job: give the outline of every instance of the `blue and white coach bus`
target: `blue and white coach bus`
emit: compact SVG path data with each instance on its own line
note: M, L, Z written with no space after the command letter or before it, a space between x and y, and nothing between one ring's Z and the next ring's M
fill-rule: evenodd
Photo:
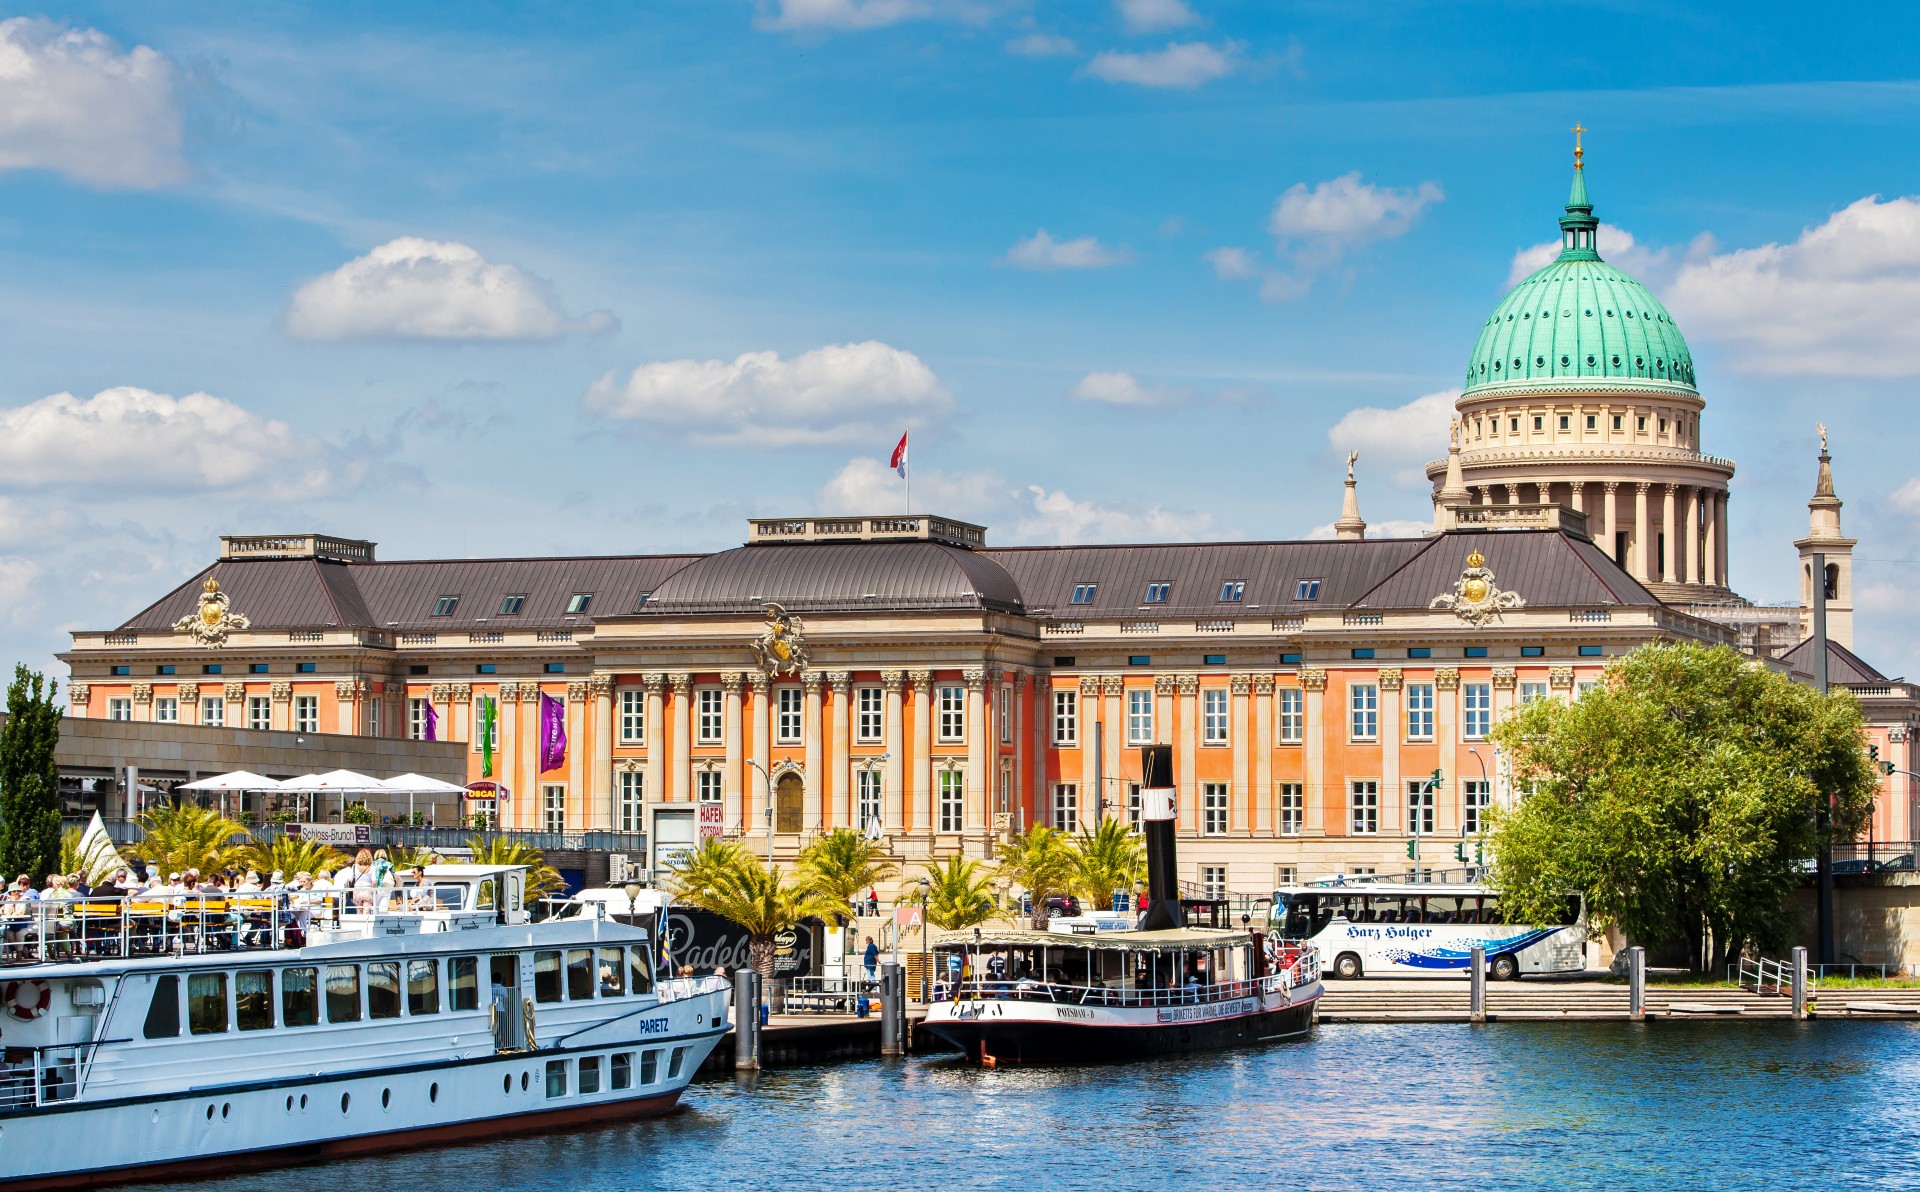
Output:
M1339 878L1316 884L1275 889L1269 917L1269 930L1280 938L1310 943L1317 948L1326 971L1341 978L1465 975L1475 945L1484 947L1490 976L1503 980L1526 974L1580 971L1585 965L1584 907L1579 897L1570 895L1560 923L1539 925L1506 922L1495 891L1484 885L1464 883L1401 883Z

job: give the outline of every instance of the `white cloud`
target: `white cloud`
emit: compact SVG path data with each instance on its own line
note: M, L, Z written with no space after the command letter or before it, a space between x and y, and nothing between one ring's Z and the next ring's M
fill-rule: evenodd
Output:
M1171 43L1162 50L1142 52L1105 51L1095 56L1085 69L1089 75L1107 81L1152 87L1192 89L1235 73L1243 66L1242 43L1226 42L1217 47L1203 42Z
M1380 187L1363 182L1358 171L1313 185L1298 182L1277 197L1269 217L1268 229L1277 239L1275 254L1284 267L1260 265L1254 255L1241 248L1218 248L1204 255L1219 278L1229 280L1258 277L1262 299L1275 302L1303 297L1319 278L1337 270L1347 253L1373 242L1403 235L1416 224L1425 208L1444 199L1440 186L1430 180L1411 188Z
M1664 247L1656 249L1640 242L1626 229L1602 222L1597 231L1597 250L1604 260L1651 287L1661 286L1671 279L1675 264L1673 250ZM1510 288L1557 258L1563 249L1560 240L1550 240L1517 251L1512 261L1506 287ZM1712 247L1709 239L1695 241L1699 248L1690 249L1690 254Z
M1205 538L1213 533L1214 521L1212 514L1174 511L1158 505L1112 504L1075 500L1063 491L1049 490L1037 485L1025 486L1023 508L1012 525L1013 540L1020 543L1175 542Z
M1102 245L1092 236L1063 241L1056 240L1042 227L1031 236L1018 242L1000 259L1001 263L1028 270L1086 269L1107 267L1129 263L1132 259L1131 253L1124 247L1116 249Z
M590 388L583 399L583 409L610 419L636 422L700 445L763 448L855 443L896 434L898 424L909 416L921 423L948 412L953 398L918 356L876 341L825 346L784 361L773 351L744 353L731 361L683 359L653 362L636 368L623 383L610 372Z
M1068 390L1068 396L1075 399L1117 406L1150 406L1166 404L1191 397L1191 390L1161 384L1144 386L1130 374L1120 371L1090 372Z
M935 15L935 5L927 0L777 0L772 12L763 11L757 22L761 28L771 30L812 29L858 30L876 28Z
M1252 276L1254 271L1254 259L1247 250L1237 247L1221 247L1203 254L1203 259L1212 265L1216 276L1223 280L1236 280Z
M1198 24L1201 18L1182 0L1116 0L1116 7L1126 30L1131 33L1149 33Z
M1396 519L1375 523L1369 521L1364 535L1369 539L1412 538L1421 537L1431 532L1433 528L1430 522L1415 520L1400 520ZM1306 536L1308 540L1322 541L1335 539L1337 535L1335 523L1330 522L1312 528Z
M571 320L557 308L549 284L510 265L488 263L475 248L462 244L402 236L300 286L283 319L288 334L307 340L412 339L447 341L545 340L577 332L600 333L618 326L611 313L597 312Z
M1077 53L1077 46L1070 38L1041 32L1033 32L1010 40L1004 45L1007 51L1017 55L1034 57L1065 56Z
M0 555L0 610L4 610L8 622L17 627L26 627L35 623L47 593L41 581L45 569L27 557Z
M1920 514L1920 477L1913 477L1904 482L1888 499L1890 506L1898 512L1909 514Z
M1867 196L1841 209L1791 242L1696 256L1681 267L1667 291L1669 304L1686 334L1718 342L1725 349L1721 358L1736 369L1757 373L1872 377L1920 376L1920 344L1912 333L1920 314L1920 198Z
M176 92L174 65L163 55L143 45L122 53L116 42L94 29L73 29L45 19L18 17L0 22L0 169L46 168L78 182L105 188L153 188L182 181L189 173L181 154L183 117Z
M905 483L882 458L863 457L850 460L820 489L817 498L822 512L832 514L875 514L905 510ZM949 473L933 469L913 469L914 512L929 510L980 521L1006 502L1006 481L994 471Z
M1382 461L1395 468L1392 481L1401 488L1425 488L1428 483L1422 465L1427 461L1446 454L1449 426L1461 389L1451 389L1426 394L1398 408L1360 407L1348 412L1326 432L1330 449L1341 454L1358 450L1364 459Z
M116 387L83 400L62 392L19 407L0 408L0 483L15 488L41 488L66 485L108 485L117 490L155 491L247 488L250 496L320 494L358 478L358 471L341 465L331 447L295 433L285 422L263 418L231 402L200 392L178 398L135 387Z

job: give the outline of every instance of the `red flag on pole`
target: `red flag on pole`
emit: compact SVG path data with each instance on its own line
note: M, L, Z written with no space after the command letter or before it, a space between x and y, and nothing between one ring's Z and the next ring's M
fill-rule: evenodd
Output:
M890 465L900 477L905 478L907 474L908 456L908 432L904 432L892 453Z

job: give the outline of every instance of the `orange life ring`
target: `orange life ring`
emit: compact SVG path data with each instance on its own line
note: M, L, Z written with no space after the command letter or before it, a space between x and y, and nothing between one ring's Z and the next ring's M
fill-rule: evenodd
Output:
M49 984L42 980L9 981L0 992L0 1002L4 1002L7 1012L16 1019L23 1021L31 1021L45 1015L51 1007L51 989Z

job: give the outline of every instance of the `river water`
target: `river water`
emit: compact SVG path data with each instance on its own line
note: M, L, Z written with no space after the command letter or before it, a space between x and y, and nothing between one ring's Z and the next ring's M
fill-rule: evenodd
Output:
M1653 1024L1321 1025L1307 1042L1158 1062L1100 1067L981 1071L936 1058L851 1063L697 1083L673 1117L543 1137L416 1152L200 1183L170 1182L168 1192L319 1187L367 1192L509 1189L601 1190L730 1188L941 1189L1321 1189L1657 1189L1920 1188L1920 1023L1661 1022Z

